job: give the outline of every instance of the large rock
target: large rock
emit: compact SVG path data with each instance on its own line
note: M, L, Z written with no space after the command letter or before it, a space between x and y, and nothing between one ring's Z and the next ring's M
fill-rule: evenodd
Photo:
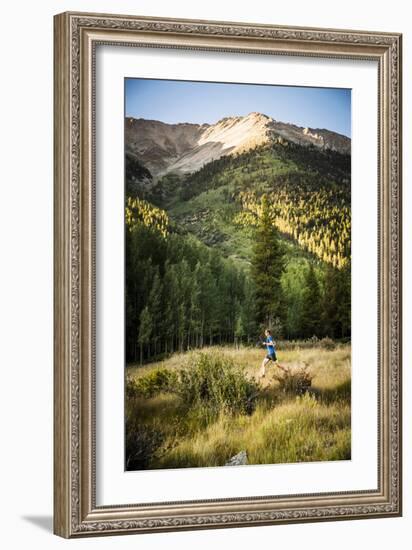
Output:
M245 450L241 451L232 457L225 465L226 466L246 465L247 463L247 452Z

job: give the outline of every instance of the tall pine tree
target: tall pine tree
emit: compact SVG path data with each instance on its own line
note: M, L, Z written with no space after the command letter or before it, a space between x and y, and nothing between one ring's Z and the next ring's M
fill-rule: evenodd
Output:
M286 311L285 303L281 283L281 277L285 267L285 252L284 247L280 241L277 229L273 222L267 197L263 194L255 236L255 241L253 250L251 272L255 289L255 302L256 320L260 327L279 327L284 323Z
M138 336L138 340L140 347L140 365L143 361L143 352L144 346L147 346L149 358L150 356L150 340L153 328L151 315L147 306L141 311L140 317L140 324Z
M159 274L159 270L156 265L153 278L147 306L152 320L152 333L151 342L153 342L154 348L154 355L156 356L158 349L158 344L162 337L163 327L162 296L162 283Z
M321 295L318 281L313 264L311 262L305 277L305 288L303 296L302 315L302 333L304 337L321 336L321 319L322 315L321 304Z
M338 305L339 305L339 286L338 284L339 274L338 270L330 265L326 267L323 301L323 327L325 335L331 338L335 338L340 336L340 329Z

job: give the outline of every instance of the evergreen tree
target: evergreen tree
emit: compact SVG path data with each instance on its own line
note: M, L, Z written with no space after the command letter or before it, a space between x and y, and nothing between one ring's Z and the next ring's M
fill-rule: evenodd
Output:
M242 314L239 314L236 320L235 329L235 339L236 347L239 347L240 344L243 340L246 335L246 331L245 327L244 318Z
M323 331L325 335L331 338L335 338L340 335L339 318L338 305L339 307L339 295L338 282L339 274L338 270L330 265L328 265L326 269L324 287L324 291L322 309L323 313L322 317Z
M302 260L295 263L289 263L282 277L282 286L287 307L287 312L284 333L286 338L290 339L302 337L302 314L303 296L305 289L305 277L307 261Z
M151 339L154 345L154 355L157 355L157 347L158 343L161 338L163 329L162 300L162 285L158 268L156 267L153 278L147 306L151 316L153 331L152 337Z
M343 337L350 337L351 333L351 271L350 264L348 264L338 272L339 276L339 286L338 315L340 326L340 333L338 336Z
M200 301L201 295L201 291L199 278L199 274L201 270L201 266L200 261L198 261L191 277L190 299L189 312L189 335L188 342L190 347L199 347L199 338L201 323L201 305Z
M165 352L174 352L176 348L176 339L178 322L178 318L177 314L178 310L178 282L176 272L176 267L167 260L165 268L165 274L163 284L163 301L164 323L164 329L163 334L165 341Z
M258 331L258 327L256 321L255 298L255 291L253 283L249 276L245 277L243 292L243 301L241 307L241 312L242 320L244 327L246 340L248 344L254 339Z
M178 303L177 312L177 329L179 352L184 352L186 340L188 334L189 318L190 300L191 284L190 269L187 261L184 258L177 266L178 293L177 294L178 298L177 303Z
M302 312L302 333L304 337L321 336L321 318L322 314L321 307L321 295L318 281L313 264L311 262L305 278L305 289L303 297Z
M150 343L150 339L152 332L152 319L151 315L147 306L142 310L140 317L140 324L138 337L138 341L140 345L140 365L143 361L143 352L144 346L148 346Z
M269 204L266 195L262 197L260 213L255 234L255 240L253 252L251 273L255 288L255 301L256 321L261 327L265 326L270 327L274 324L276 319L284 324L286 310L281 282L281 277L285 267L285 253L284 248L280 241L277 229L274 224L271 216Z

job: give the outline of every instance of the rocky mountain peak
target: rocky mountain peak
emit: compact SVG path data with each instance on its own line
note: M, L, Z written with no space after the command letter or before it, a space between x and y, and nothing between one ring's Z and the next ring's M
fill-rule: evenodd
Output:
M154 176L158 177L166 173L184 173L196 171L204 165L225 155L240 153L280 138L284 140L306 146L310 145L349 154L351 149L351 140L347 137L325 129L302 128L293 124L277 121L264 113L252 112L245 116L231 116L223 118L213 124L197 124L184 122L176 124L168 124L160 121L141 119L127 118L125 127L126 133L126 152L147 167Z

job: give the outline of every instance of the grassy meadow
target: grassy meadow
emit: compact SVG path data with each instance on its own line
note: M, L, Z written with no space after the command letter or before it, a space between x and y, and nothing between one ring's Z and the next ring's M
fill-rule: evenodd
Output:
M314 344L291 345L287 343L278 349L279 363L297 373L305 363L312 379L310 388L299 395L294 388L282 383L281 370L269 362L265 378L259 379L258 375L264 352L259 348L224 346L172 354L169 358L142 366L131 364L126 369L126 470L218 466L224 465L240 451L247 451L247 464L268 464L351 459L351 388L350 345L321 340Z

